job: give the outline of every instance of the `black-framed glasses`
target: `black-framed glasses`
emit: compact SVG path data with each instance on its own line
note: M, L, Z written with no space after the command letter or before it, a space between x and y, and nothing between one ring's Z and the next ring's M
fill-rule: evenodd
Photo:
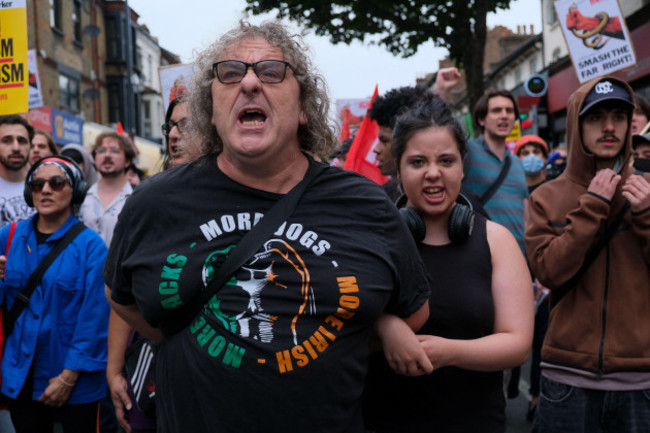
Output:
M256 75L262 83L273 84L281 83L284 79L286 75L286 70L288 66L295 73L295 69L290 63L280 60L264 60L253 63L249 63L237 60L227 60L217 62L213 64L213 73L222 84L235 84L241 82L249 68L253 68Z
M48 183L50 187L53 191L61 191L65 186L68 182L67 178L62 176L56 175L47 179L43 178L32 179L28 184L31 191L33 192L40 193L43 189L45 184Z
M188 124L188 119L186 118L182 118L177 122L175 122L171 120L170 119L169 123L166 123L161 126L162 132L167 137L175 125L176 126L178 130L178 132L182 134L186 129L186 127Z

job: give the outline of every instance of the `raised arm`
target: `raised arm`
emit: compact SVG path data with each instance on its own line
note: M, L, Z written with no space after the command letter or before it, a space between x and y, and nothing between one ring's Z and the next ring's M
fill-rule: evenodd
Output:
M449 102L451 98L451 92L454 86L459 82L461 75L456 67L450 67L448 68L443 68L438 71L435 82L433 92L446 102Z

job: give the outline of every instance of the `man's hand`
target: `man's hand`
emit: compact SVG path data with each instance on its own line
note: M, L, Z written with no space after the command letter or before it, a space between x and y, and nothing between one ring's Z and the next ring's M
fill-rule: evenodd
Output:
M378 320L375 326L377 333L381 339L385 356L388 363L393 370L399 374L413 376L417 376L432 373L433 367L412 329L401 319L396 316L388 314L383 314Z
M120 426L124 429L126 433L131 433L131 427L126 416L126 412L132 408L132 404L127 391L127 382L125 377L120 373L107 377L109 387L113 404L115 408L115 414Z
M0 255L0 280L3 280L5 276L6 264L6 256L2 255Z
M630 203L632 212L638 212L647 209L650 205L650 184L645 180L643 176L635 175L629 176L622 187L622 194Z
M446 102L448 102L450 98L452 89L459 81L461 75L456 67L451 67L445 68L439 70L437 74L436 79L434 86L433 92Z
M617 174L611 169L602 169L597 172L593 179L592 179L588 188L588 192L590 192L611 201L615 193L617 186L621 179L621 176Z

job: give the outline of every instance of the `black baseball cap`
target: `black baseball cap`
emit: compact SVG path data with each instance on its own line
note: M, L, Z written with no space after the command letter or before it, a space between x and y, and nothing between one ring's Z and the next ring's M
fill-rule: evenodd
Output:
M587 112L592 107L600 102L613 100L623 102L627 104L632 111L635 107L632 98L626 87L617 81L606 79L599 82L594 86L585 99L581 110L578 115L581 116Z
M646 144L646 145L650 144L650 134L644 135L640 135L636 134L632 136L632 142L633 148L635 148L639 145L642 144Z

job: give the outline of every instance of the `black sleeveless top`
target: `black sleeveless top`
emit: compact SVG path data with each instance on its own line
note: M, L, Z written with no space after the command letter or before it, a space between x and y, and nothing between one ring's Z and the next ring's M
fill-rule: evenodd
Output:
M377 432L505 432L505 403L501 372L478 372L452 367L444 367L436 370L430 375L414 378L397 375L389 368L382 352L372 354L364 399L364 414L367 430ZM466 243L435 246L420 244L419 250L431 277L430 314L427 322L417 334L427 334L456 339L473 339L492 334L494 323L494 306L491 289L491 256L486 233L486 219L477 214L473 232Z

